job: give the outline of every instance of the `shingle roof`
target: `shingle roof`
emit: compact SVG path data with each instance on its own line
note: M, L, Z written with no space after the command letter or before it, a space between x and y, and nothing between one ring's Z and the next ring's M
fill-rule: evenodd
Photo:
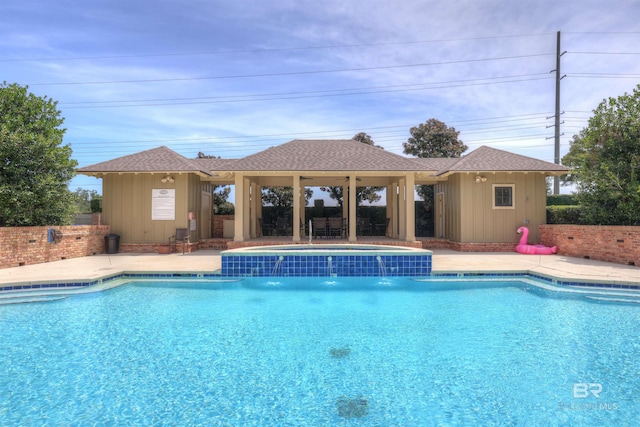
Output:
M454 164L445 167L438 171L437 175L441 175L446 173L463 172L498 171L530 171L553 172L567 172L571 169L567 167L533 158L512 153L485 146L482 146L457 160Z
M236 159L229 159L207 158L197 158L190 160L197 166L202 169L210 171L219 171L236 170L235 164L240 160Z
M107 172L195 172L211 175L208 170L202 168L192 160L188 159L165 146L156 148L85 167L79 169L78 172L85 173L90 172L94 173Z
M188 159L164 146L78 169L79 173L148 172L192 172L210 175L218 171L374 171L410 171L433 172L435 176L459 172L522 171L567 172L571 169L564 166L484 146L460 158L412 158L401 156L379 148L353 140L293 140L287 143L267 149L241 159Z
M353 140L293 140L287 143L267 149L239 160L234 166L236 170L254 171L258 170L279 171L283 170L290 171L401 171L423 170L421 166L413 160L376 147Z
M418 163L423 171L436 171L445 170L451 167L455 164L461 159L457 158L412 158L411 160Z

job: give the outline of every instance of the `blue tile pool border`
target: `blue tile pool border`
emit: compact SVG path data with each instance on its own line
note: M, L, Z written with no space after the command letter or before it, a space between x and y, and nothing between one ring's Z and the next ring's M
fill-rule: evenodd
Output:
M8 285L0 285L0 292L13 291L71 288L79 288L97 285L120 279L189 279L193 278L204 279L212 279L231 278L235 276L226 276L218 272L206 273L194 273L165 272L161 273L124 273L88 281L70 281L46 283L19 283ZM428 277L433 279L444 278L464 278L468 279L477 278L512 278L517 279L528 278L537 280L550 285L570 287L588 287L600 289L607 289L640 290L640 284L628 283L589 282L570 280L563 280L533 273L521 272L480 272L440 273L435 272L427 275L416 275L412 277Z
M526 272L468 272L462 273L434 273L429 276L435 279L439 277L446 278L512 278L516 279L525 278L534 279L550 285L572 287L590 287L602 289L617 289L640 290L640 284L628 283L621 283L595 282L568 280L559 279L549 276Z
M0 292L45 289L78 288L93 286L106 283L114 280L123 279L140 279L169 278L173 279L180 278L219 278L222 276L218 273L191 273L169 272L161 273L123 273L98 279L87 281L70 281L46 283L18 283L10 285L0 285Z
M284 255L271 254L261 255L222 255L222 275L228 277L354 277L389 276L430 276L432 267L432 254L429 252L420 254L412 253L398 255L380 254L347 254L315 255L298 254Z

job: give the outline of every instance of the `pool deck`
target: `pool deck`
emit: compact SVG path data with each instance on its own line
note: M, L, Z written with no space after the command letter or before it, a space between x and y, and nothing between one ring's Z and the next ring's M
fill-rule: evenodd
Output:
M165 272L190 273L211 272L221 269L221 258L219 250L201 250L193 253L164 255L152 254L131 254L99 255L12 268L0 269L0 285L84 281L93 280L122 273L142 273ZM503 272L532 273L555 277L562 280L607 283L621 283L640 284L640 267L629 266L557 255L546 256L511 253L472 253L447 250L433 250L433 273L469 272L480 273L498 273Z

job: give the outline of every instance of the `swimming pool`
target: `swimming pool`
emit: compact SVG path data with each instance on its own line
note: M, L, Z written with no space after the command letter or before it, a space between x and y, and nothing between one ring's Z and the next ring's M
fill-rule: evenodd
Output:
M278 426L579 425L633 425L640 410L640 345L637 338L640 309L631 291L626 304L613 303L606 295L563 293L545 290L527 279L460 280L386 278L248 278L226 281L200 280L140 280L102 292L79 295L47 303L0 306L0 360L4 374L0 386L0 425L185 425Z

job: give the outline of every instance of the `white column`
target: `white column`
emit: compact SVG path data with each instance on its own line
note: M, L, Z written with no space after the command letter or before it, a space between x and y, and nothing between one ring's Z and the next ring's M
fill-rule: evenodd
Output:
M244 178L242 173L235 173L235 209L234 232L234 241L239 242L244 241L243 228L244 220L243 216L244 212L243 205L244 207Z
M345 224L348 224L349 218L349 206L348 195L349 189L348 191L349 186L347 185L343 185L342 188L343 199L342 208L342 217L345 222Z
M388 184L386 187L386 218L393 218L393 202L394 200L392 192L394 188L392 184ZM389 229L392 225L391 221L389 225L385 231L385 236L391 237L393 233Z
M257 184L256 189L256 217L262 219L263 217L262 191L262 186ZM258 230L258 235L262 237L262 230ZM258 222L258 227L260 227L260 225Z
M244 176L243 179L243 197L244 201L243 206L243 223L242 227L243 235L243 240L250 240L251 219L250 188L251 182L248 177Z
M298 242L301 240L300 235L300 198L300 176L296 175L293 178L293 219L292 223L293 235L293 241Z
M304 237L304 226L306 223L306 214L305 209L306 205L305 192L305 188L302 184L301 186L300 193L300 223L298 226L300 229L300 238Z
M391 219L392 217L391 224L391 238L397 239L399 236L398 229L399 231L399 208L398 210L399 202L399 190L398 181L392 183L391 187L392 197L392 207L391 205L392 212Z
M405 239L410 242L415 241L415 177L413 173L409 173L406 178L406 235Z
M257 199L256 195L258 186L253 180L250 185L250 202L251 200L250 209L250 218L251 216L250 225L250 238L253 239L257 237L258 235L257 229L258 225L258 220Z
M399 201L399 216L398 214L399 222L399 240L406 240L406 179L402 177L399 181L399 195L398 193Z
M349 239L348 239L350 243L354 243L357 241L356 232L356 224L357 226L356 218L357 214L356 183L357 183L355 175L350 175L349 178Z

